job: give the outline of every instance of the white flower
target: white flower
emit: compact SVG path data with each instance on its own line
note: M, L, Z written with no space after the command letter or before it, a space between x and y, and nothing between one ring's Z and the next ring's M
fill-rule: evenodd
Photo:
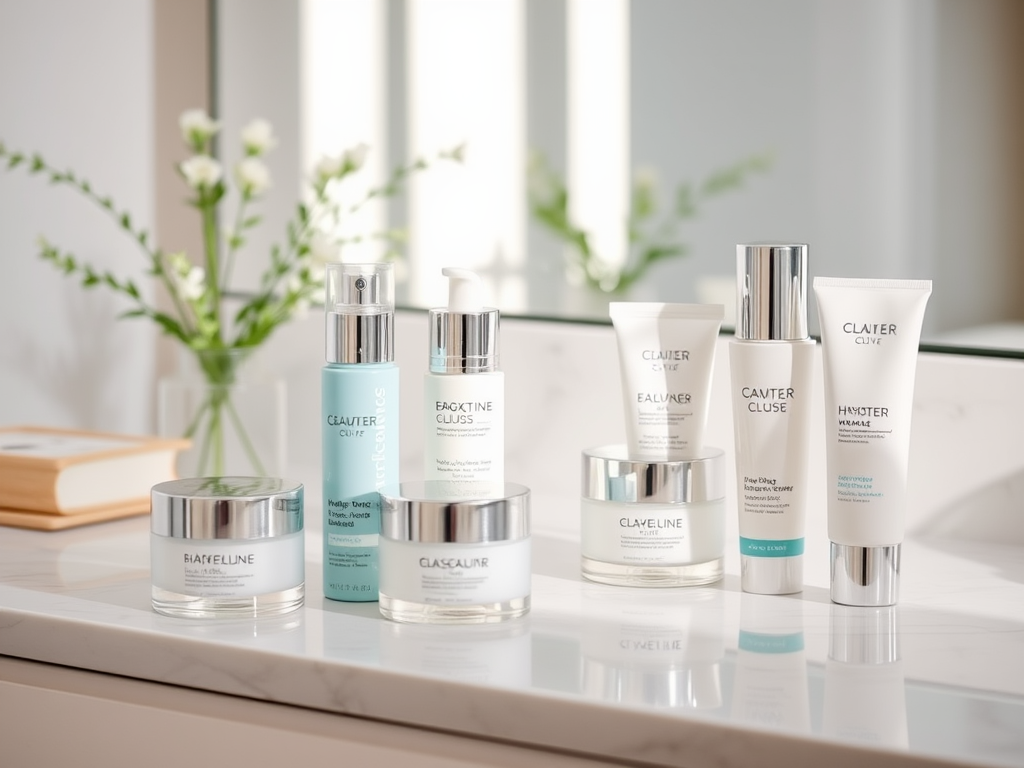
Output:
M277 140L273 133L273 129L270 123L265 119L257 118L248 123L242 130L242 143L247 154L258 156L267 152L277 144Z
M270 185L270 174L266 165L259 157L251 156L244 159L236 166L235 173L236 180L239 186L245 194L252 196L258 195L265 191Z
M184 299L188 301L195 301L202 297L205 290L205 271L202 267L196 266L192 266L184 276L180 277L178 281L179 294Z
M346 150L343 156L343 163L349 170L359 170L365 162L370 147L366 143L361 143L347 150Z
M220 128L220 124L209 117L203 109L192 109L182 113L179 118L179 124L184 141L199 152L208 139L214 135Z
M220 163L207 155L196 155L180 164L180 169L190 187L195 189L212 187L221 179L223 172Z
M337 242L322 231L317 231L310 237L309 244L310 256L314 263L319 264L338 261L339 259L340 248Z
M337 157L322 156L315 166L315 172L318 180L325 181L338 175L343 167L342 159Z

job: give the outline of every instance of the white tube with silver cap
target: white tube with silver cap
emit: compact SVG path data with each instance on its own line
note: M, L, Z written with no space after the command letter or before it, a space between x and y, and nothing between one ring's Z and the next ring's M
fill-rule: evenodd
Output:
M912 410L918 348L926 305L931 292L930 280L861 279L816 277L814 283L820 320L825 392L828 536L831 542L831 598L836 603L858 606L883 606L897 603L900 571L900 545L904 536Z

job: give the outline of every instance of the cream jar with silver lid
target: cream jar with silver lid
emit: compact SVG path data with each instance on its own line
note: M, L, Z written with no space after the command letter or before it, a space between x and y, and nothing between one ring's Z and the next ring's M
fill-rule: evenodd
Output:
M523 616L529 611L531 584L530 490L516 483L426 481L405 483L381 490L381 533L379 541L379 607L383 616L394 621L413 623L494 623Z
M301 607L304 599L304 490L301 483L281 479L258 477L183 478L158 484L151 491L151 531L150 542L153 610L166 615L185 617L247 617L283 614Z
M722 579L725 545L725 495L724 452L707 446L697 458L663 461L631 459L624 444L588 449L583 452L581 518L582 576L592 581L623 586L669 587L708 584Z

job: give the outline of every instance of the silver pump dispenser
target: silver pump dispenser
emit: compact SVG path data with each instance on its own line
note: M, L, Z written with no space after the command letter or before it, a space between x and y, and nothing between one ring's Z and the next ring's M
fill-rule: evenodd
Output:
M738 274L736 339L744 340L799 340L808 338L806 303L806 269L808 246L804 244L751 243L737 245Z
M393 328L394 306L394 281L392 264L386 263L358 264L332 263L326 266L325 285L326 361L330 363L352 364L393 362L394 357Z
M429 372L444 374L464 374L492 372L498 370L498 346L499 312L496 308L483 307L480 297L480 279L473 271L456 268L444 268L441 273L449 279L449 302L447 307L435 308L429 311L430 341Z

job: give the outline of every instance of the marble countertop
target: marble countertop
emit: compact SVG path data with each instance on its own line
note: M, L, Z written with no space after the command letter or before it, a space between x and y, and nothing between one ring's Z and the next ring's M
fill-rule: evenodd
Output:
M812 760L850 766L871 758L873 765L1024 765L1024 548L913 537L905 543L901 604L892 609L859 609L832 605L819 573L800 596L771 597L742 594L735 571L712 587L656 590L613 588L581 580L577 542L534 536L533 610L526 618L499 625L454 627L399 625L380 619L376 605L325 601L321 589L319 520L307 519L307 605L290 616L248 621L183 620L159 616L150 607L148 517L52 533L0 528L0 654L345 714L641 763L671 766L801 765Z

